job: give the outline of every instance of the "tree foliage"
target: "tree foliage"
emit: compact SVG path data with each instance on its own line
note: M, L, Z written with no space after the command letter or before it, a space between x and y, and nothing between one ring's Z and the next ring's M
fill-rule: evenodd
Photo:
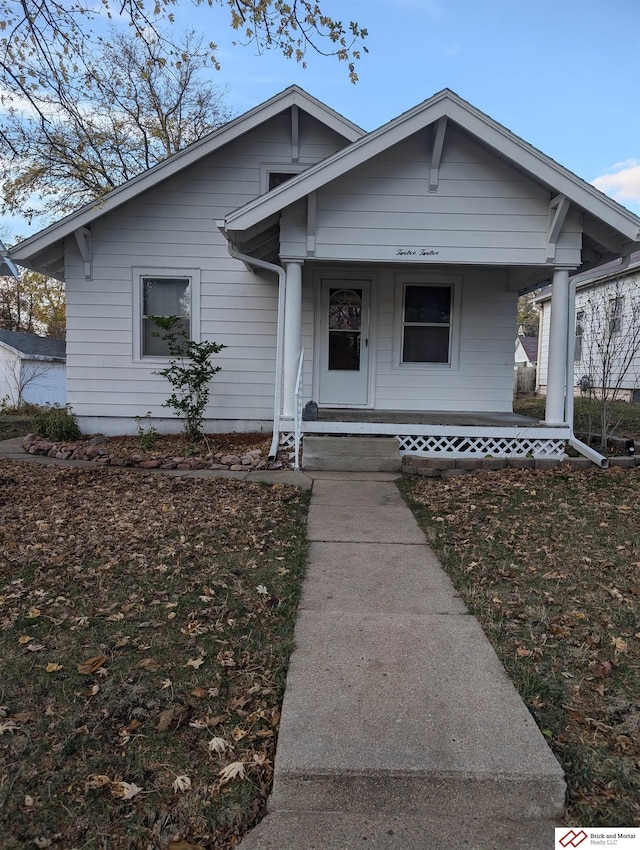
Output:
M523 336L534 337L538 335L539 321L539 313L538 309L534 303L534 299L538 293L537 291L524 294L518 299L517 314L518 333Z
M142 39L113 31L91 63L63 80L56 76L43 80L30 97L37 108L28 110L11 104L0 125L8 147L6 173L2 184L3 210L27 216L54 214L58 216L102 195L194 142L230 118L223 89L207 83L198 76L209 60L201 41L192 32L186 34L171 62L167 62L163 45L159 40Z
M37 92L52 80L63 86L84 65L91 67L91 55L99 38L97 25L99 17L123 20L142 41L158 41L167 47L166 61L180 61L172 56L171 39L166 38L161 31L164 24L180 18L180 4L174 0L122 0L115 4L110 0L94 4L61 0L0 0L0 85L8 92L18 93L38 111ZM346 25L324 13L317 0L194 0L195 6L210 6L212 16L217 7L227 11L229 23L243 44L249 44L260 52L274 48L304 64L308 49L332 56L345 63L351 80L357 81L355 63L360 57L367 31L353 21ZM209 43L209 49L214 66L218 66L215 43Z
M33 271L26 271L17 279L10 277L0 277L0 328L25 333L44 334L48 336L61 339L65 337L65 308L64 285L59 281Z

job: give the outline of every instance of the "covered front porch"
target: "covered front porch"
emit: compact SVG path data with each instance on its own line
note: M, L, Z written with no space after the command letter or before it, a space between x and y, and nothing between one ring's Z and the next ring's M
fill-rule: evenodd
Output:
M399 454L425 457L478 458L490 457L503 458L523 457L546 458L561 458L565 456L567 443L573 435L568 424L552 425L529 417L507 412L483 412L368 410L320 408L316 419L308 420L300 416L294 420L284 417L280 421L281 445L294 449L298 465L305 436L393 437L397 441Z

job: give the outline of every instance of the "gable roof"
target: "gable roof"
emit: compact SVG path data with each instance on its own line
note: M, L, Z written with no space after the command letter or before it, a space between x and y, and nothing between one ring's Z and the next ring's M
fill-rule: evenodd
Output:
M562 166L448 89L444 89L420 104L283 184L267 194L255 199L227 216L223 228L229 233L248 229L413 134L443 118L450 120L488 147L555 193L564 195L588 214L583 227L588 234L590 225L596 231L601 230L600 239L620 243L621 249L629 243L640 243L640 218Z
M64 340L46 337L0 329L0 344L11 348L24 358L30 358L66 361L66 344Z
M538 337L517 336L517 340L520 344L530 362L534 363L537 361L538 349Z
M86 227L93 221L109 213L260 125L293 106L299 107L351 143L365 134L362 129L297 86L292 85L270 99L219 128L188 147L114 189L100 199L93 201L9 249L8 255L21 265L32 267L38 254L45 252L52 261L63 259L63 239L81 228ZM56 271L53 267L48 273L54 276Z

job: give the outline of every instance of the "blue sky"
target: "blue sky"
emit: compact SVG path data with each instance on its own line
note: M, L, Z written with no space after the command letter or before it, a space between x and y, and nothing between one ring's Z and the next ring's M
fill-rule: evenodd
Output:
M184 4L175 9L178 24L193 23L206 39L217 42L221 71L211 73L211 80L228 88L228 103L238 115L293 83L297 84L367 130L372 130L445 87L449 88L584 179L595 184L640 216L640 0L328 0L319 0L324 11L346 22L353 19L369 29L368 52L358 65L359 83L350 84L345 66L336 60L309 53L307 70L273 51L257 57L252 49L234 45L225 10L219 7L193 9ZM15 233L26 235L39 227L0 218Z

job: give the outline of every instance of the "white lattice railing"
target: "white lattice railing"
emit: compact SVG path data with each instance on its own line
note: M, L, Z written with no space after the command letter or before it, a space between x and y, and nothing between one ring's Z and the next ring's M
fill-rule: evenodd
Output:
M426 457L473 458L493 457L498 458L521 457L560 458L565 454L566 443L570 435L567 428L559 427L477 426L406 425L387 423L300 422L302 433L369 436L379 435L394 436L399 442L400 455L408 454ZM281 446L288 447L299 445L300 434L284 429L281 434Z
M399 440L401 454L413 454L430 457L494 457L501 458L530 456L539 457L558 457L564 454L566 446L566 439L559 439L539 437L533 438L473 436L403 435L395 437Z
M300 470L300 450L303 402L303 382L302 378L304 358L304 349L302 349L300 355L295 386L295 391L294 395L295 401L294 438L294 470Z

